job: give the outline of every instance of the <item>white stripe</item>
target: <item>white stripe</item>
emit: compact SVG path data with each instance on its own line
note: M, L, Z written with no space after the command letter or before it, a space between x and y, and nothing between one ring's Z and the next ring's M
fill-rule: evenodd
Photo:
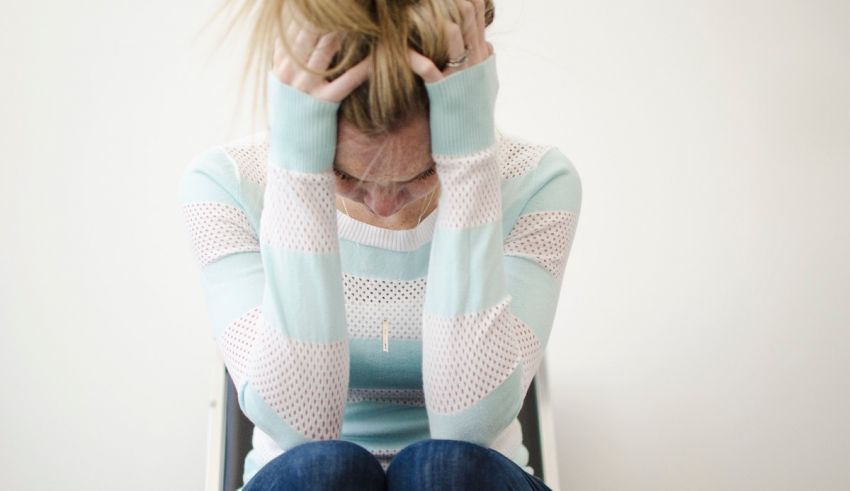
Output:
M260 238L261 243L290 250L317 253L334 253L338 247L336 218L334 177L330 171L315 174L292 171L275 166L269 166L269 180L265 193L267 199L264 205L265 209L261 215Z
M259 252L259 242L246 213L241 209L229 204L209 201L187 203L183 205L184 217L198 263L203 267L229 254L240 252Z

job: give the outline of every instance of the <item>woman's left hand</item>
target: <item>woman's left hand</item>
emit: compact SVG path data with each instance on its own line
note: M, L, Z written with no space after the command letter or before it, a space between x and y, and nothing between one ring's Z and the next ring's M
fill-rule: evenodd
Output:
M449 42L449 63L441 72L432 60L412 49L408 50L411 69L427 83L437 82L454 73L476 64L488 58L493 52L492 44L485 40L485 5L484 0L458 0L458 6L463 17L462 26L450 21L444 26Z

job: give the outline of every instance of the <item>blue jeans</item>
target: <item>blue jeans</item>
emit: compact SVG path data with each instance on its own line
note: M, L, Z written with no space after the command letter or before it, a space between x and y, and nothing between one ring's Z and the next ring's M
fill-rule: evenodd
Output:
M502 490L551 491L544 483L498 452L472 443L450 440L424 440L407 446L394 457L385 473L377 459L367 449L350 442L332 440L306 443L290 449L268 463L244 486L243 491L283 491L298 490L371 491L375 490L410 491Z

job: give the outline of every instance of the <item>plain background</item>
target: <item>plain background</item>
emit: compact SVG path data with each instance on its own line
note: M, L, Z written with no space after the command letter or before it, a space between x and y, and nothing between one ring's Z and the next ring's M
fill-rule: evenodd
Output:
M674 490L850 490L850 198L850 4L845 0L672 0L568 2L557 0L497 0L498 15L489 35L496 47L501 84L498 117L503 129L532 140L559 145L583 177L584 202L548 352L557 420L561 485L568 491ZM177 182L192 157L211 145L242 135L249 129L248 101L236 112L243 47L241 33L213 52L221 25L193 38L216 3L200 1L47 1L5 3L0 22L0 128L2 253L0 257L0 488L27 490L199 490L203 482L211 362L215 357L197 272L176 202Z

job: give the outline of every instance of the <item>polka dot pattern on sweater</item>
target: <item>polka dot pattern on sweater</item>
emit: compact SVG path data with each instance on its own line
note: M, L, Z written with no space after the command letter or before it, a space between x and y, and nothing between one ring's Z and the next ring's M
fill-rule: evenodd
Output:
M255 363L251 368L250 378L257 391L273 410L295 430L308 439L315 440L335 439L339 437L345 401L347 396L349 355L347 341L331 343L314 343L297 341L286 337L276 328L263 320L264 327L262 331Z
M538 145L517 139L501 136L498 140L498 159L501 164L501 175L503 179L510 179L524 175L535 168L543 155L553 147Z
M420 303L424 297L426 283L424 278L409 280L390 280L379 278L360 277L344 273L343 280L346 301L354 303L385 303L389 304L404 303Z
M375 339L383 337L383 323L386 319L389 339L417 340L421 338L422 328L422 304L370 304L358 303L350 304L346 303L346 317L349 335L353 338Z
M504 243L504 254L514 256L525 257L533 260L548 271L557 280L561 280L569 252L571 248L576 229L578 217L577 213L566 211L549 211L524 214L519 217Z
M305 173L287 170L276 166L270 166L266 195L271 197L265 203L266 210L262 214L260 230L260 243L291 250L313 253L328 253L336 251L338 246L337 230L336 226L335 189L334 177L330 171L321 173Z
M229 254L240 252L256 252L260 250L258 239L244 211L232 205L216 202L192 202L183 205L184 219L190 236L196 259L201 266L205 266Z
M250 310L226 327L222 333L219 345L222 351L222 358L234 383L237 388L241 386L243 382L247 380L253 348L258 337L259 323L261 313L260 306Z
M246 181L260 185L264 185L266 181L266 174L269 143L268 132L263 132L238 139L223 146L224 151L235 163L242 181Z
M424 316L423 347L423 384L426 400L431 410L443 414L451 414L472 406L498 387L513 373L520 360L520 349L516 336L513 317L509 315L509 298L482 312L455 317L440 317L426 312Z
M498 162L494 158L496 150L495 145L483 151L461 157L434 156L442 186L439 202L439 213L436 226L447 228L467 228L491 223L501 218L501 193Z
M538 369L541 360L543 356L543 349L539 339L529 326L509 312L508 315L516 337L523 369L522 386L524 395L527 390Z
M422 305L425 293L425 278L405 281L397 281L374 278L360 277L344 274L343 281L348 329L350 336L354 338L382 338L383 321L387 319L388 335L391 339L420 339L422 328Z

